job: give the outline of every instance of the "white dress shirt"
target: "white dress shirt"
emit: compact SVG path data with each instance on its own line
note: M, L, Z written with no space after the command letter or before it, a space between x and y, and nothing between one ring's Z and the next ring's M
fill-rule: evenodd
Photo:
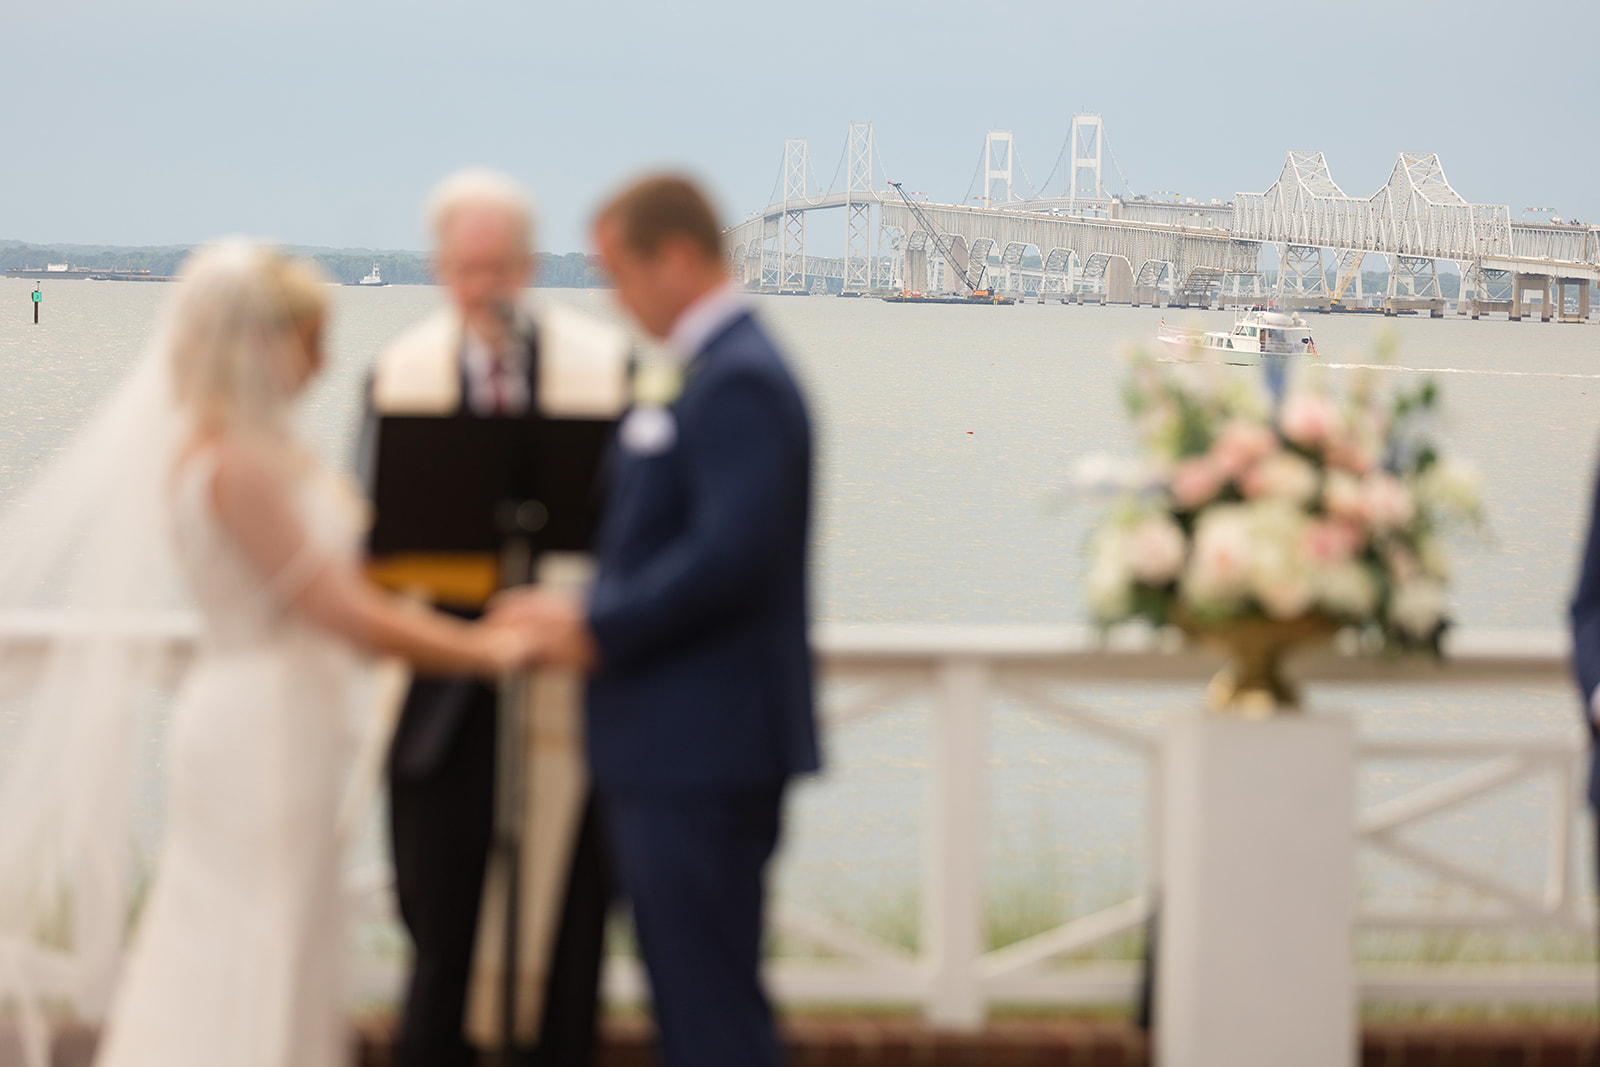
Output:
M527 412L530 401L528 382L528 354L526 345L513 338L498 355L501 366L500 401L497 409L495 387L492 379L497 353L468 327L463 338L462 359L469 408L478 416L502 415L519 416Z
M704 294L681 313L672 326L667 339L668 345L674 357L685 363L701 353L708 342L715 338L724 328L746 311L747 304L743 292L731 283L724 283Z

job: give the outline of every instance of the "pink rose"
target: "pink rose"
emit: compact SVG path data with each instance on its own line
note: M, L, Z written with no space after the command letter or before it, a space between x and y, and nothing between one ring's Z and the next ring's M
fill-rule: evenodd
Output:
M1362 492L1364 508L1368 520L1374 530L1387 531L1402 527L1411 522L1415 514L1415 504L1411 491L1395 477L1382 471L1368 475L1362 482Z
M1226 478L1236 478L1253 464L1267 456L1278 448L1277 435L1266 425L1235 418L1223 426L1210 452L1211 461Z
M1332 402L1320 394L1307 392L1292 394L1285 400L1280 413L1279 420L1284 436L1294 443L1307 448L1318 447L1328 440L1337 422L1337 411Z
M1201 506L1213 499L1221 488L1226 479L1208 457L1192 457L1179 462L1173 473L1171 491L1177 505L1184 510L1192 510Z
M1371 450L1360 443L1354 435L1337 433L1328 440L1325 450L1325 457L1329 466L1341 468L1363 475L1371 471L1377 462Z
M1361 546L1363 539L1358 529L1347 522L1335 520L1324 520L1311 523L1306 532L1304 550L1308 558L1322 566L1338 565L1348 561Z

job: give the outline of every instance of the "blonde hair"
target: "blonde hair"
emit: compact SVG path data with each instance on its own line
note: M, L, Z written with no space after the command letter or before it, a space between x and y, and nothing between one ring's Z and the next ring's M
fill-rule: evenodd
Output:
M281 369L301 342L300 331L327 313L326 276L312 262L289 257L273 249L241 241L205 247L188 258L180 274L180 289L170 309L166 330L175 399L199 422L218 428L255 430L273 438L286 436L288 408L292 398Z
M518 182L503 173L488 168L469 168L452 173L434 187L428 198L426 212L427 222L436 251L440 249L451 221L462 209L470 207L487 207L501 212L511 220L523 246L522 251L531 253L535 247L536 213L531 196Z

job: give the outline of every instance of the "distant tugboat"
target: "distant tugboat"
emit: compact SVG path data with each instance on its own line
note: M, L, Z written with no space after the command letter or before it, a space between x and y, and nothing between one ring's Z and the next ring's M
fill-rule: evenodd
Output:
M390 284L383 280L380 273L378 264L374 262L371 272L367 275L361 278L356 284L360 286L378 287Z

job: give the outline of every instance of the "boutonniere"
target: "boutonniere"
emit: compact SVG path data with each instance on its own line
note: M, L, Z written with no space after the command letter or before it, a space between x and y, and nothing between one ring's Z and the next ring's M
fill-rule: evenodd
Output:
M656 362L640 365L634 373L632 399L635 406L664 408L671 405L679 396L683 390L685 379L683 368L674 361L662 359Z

